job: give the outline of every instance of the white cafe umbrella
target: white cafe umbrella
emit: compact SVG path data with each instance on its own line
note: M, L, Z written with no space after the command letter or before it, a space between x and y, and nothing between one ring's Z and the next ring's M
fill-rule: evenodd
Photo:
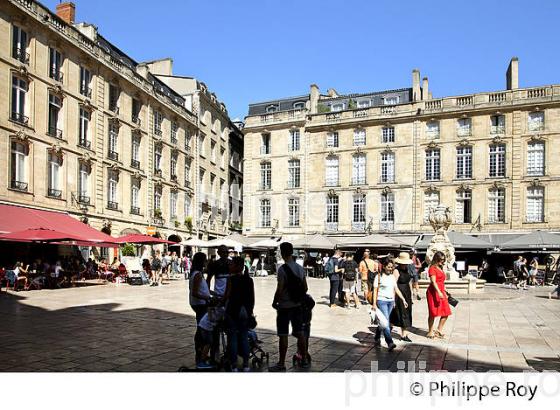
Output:
M244 245L240 242L227 238L218 238L207 242L207 247L211 248L215 248L224 245L229 248L239 249L243 248Z
M265 239L258 241L249 245L248 247L253 248L276 248L280 245L280 241L279 241L275 239Z
M191 239L181 242L181 245L195 247L204 248L208 247L208 242L205 241L197 238L191 238Z

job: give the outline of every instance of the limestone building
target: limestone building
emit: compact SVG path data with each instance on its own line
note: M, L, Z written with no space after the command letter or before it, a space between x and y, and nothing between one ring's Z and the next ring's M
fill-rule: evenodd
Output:
M468 232L498 232L560 229L560 167L555 160L560 154L560 85L518 88L518 59L513 58L506 72L506 90L440 98L433 97L426 77L421 80L419 70L412 71L412 87L368 93L341 95L331 88L325 95L314 84L306 95L251 104L245 123L245 148L244 233L254 235L282 234L287 237L314 233L354 235L377 232L398 234L432 232L427 220L429 209L441 203L451 207L454 217L453 230Z

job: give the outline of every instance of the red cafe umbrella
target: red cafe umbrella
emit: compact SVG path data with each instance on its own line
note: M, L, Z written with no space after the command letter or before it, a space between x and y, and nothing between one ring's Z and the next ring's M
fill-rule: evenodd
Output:
M85 240L81 237L67 233L61 232L54 230L42 228L33 228L9 233L0 234L0 240L19 242L50 242L73 241L82 241Z
M123 244L125 243L144 244L175 244L176 242L171 241L159 238L156 238L148 235L138 234L130 234L115 239L115 242Z

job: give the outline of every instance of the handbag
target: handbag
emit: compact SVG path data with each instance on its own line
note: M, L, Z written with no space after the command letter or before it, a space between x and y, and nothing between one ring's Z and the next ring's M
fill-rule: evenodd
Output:
M373 305L373 290L369 290L367 293L367 302L371 305Z
M459 301L450 295L449 292L446 291L447 295L447 299L449 304L454 307L456 307L458 305Z

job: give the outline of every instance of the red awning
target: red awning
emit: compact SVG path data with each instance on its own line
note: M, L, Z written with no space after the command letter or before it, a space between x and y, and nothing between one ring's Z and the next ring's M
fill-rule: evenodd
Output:
M54 231L68 235L79 239L77 243L84 246L112 246L116 243L114 238L87 225L63 212L48 211L4 204L0 204L0 233L10 233L22 231L30 229L45 229Z
M153 237L148 235L138 234L129 234L131 235L126 235L115 239L116 242L124 244L124 243L143 244L175 244L176 242L171 241L163 239Z
M11 241L34 242L78 241L82 239L74 235L48 229L40 228L33 228L31 229L27 229L22 231L0 234L0 240Z

